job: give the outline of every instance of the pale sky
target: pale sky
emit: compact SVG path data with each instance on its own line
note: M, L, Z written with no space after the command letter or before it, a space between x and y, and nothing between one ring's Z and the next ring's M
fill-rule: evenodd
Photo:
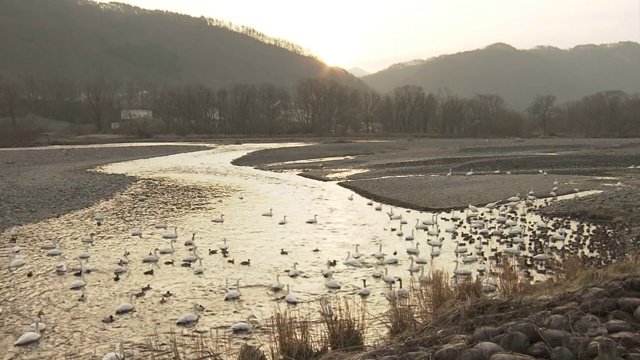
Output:
M582 44L598 44L625 41L640 42L640 0L326 0L322 1L282 0L119 0L142 8L166 10L194 16L205 16L251 27L267 35L285 39L301 46L331 65L336 65L347 69L357 66L371 72L379 71L395 63L476 49L498 42L504 42L520 49L529 49L539 45L549 45L565 49Z

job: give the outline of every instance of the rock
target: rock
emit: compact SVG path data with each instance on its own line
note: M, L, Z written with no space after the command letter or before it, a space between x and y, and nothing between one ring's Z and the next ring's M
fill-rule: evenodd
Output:
M640 321L640 307L638 307L634 312L634 316L637 321Z
M466 345L461 343L457 343L455 344L448 344L444 346L439 350L435 352L434 357L435 360L454 360L458 359L462 352L466 347Z
M616 340L622 345L628 348L640 347L640 336L639 334L627 331L623 331L625 332L620 332L610 335L610 338Z
M556 347L558 348L554 348L551 354L551 360L572 360L576 359L576 357L571 350L566 347Z
M614 310L607 315L607 320L614 320L612 319L622 320L626 322L633 323L637 323L637 321L633 314L633 310L632 312L630 312L619 310Z
M523 354L526 354L526 351L530 344L529 338L524 334L520 332L516 331L512 331L504 336L500 341L499 345L506 350L507 350Z
M611 320L604 324L604 326L608 333L616 333L620 332L629 331L631 330L631 325L626 322L622 320Z
M570 335L567 331L552 329L546 329L541 332L542 337L552 349L559 346L568 346L570 342Z
M467 337L466 341L471 345L481 342L493 340L492 339L496 336L503 332L500 328L492 327L481 327L477 329L473 333Z
M569 322L566 316L558 314L554 314L556 315L552 315L544 322L544 326L549 329L565 330L569 330L570 329Z
M606 297L610 294L604 289L596 286L585 289L584 290L581 297L582 297L582 302L589 300L592 300Z
M587 355L591 358L596 358L598 354L599 345L599 341L605 337L600 336L598 337L597 337L591 341L589 343L587 347Z
M617 309L618 303L616 299L612 298L601 298L599 299L592 299L583 301L580 306L580 310L594 314L601 315L606 315L610 312Z
M640 307L640 298L627 297L623 297L618 299L618 305L619 309L624 311L633 312L639 307Z
M599 326L601 323L599 318L591 314L586 314L588 315L583 316L573 325L573 329L578 332L584 334L588 333L590 329Z
M430 358L431 357L429 353L424 352L420 351L413 351L415 352L410 352L405 354L401 356L400 360L425 360Z
M486 357L481 349L473 348L469 349L467 349L463 350L460 356L460 360L485 360L489 358L490 357Z
M521 322L513 324L508 328L512 331L516 331L525 334L528 338L531 343L535 343L541 339L540 333L537 327L531 322L525 321L526 322Z
M381 359L383 360L398 360L398 357L394 355L389 355L391 356L386 356Z
M546 358L550 357L551 351L551 350L544 341L539 341L530 346L527 350L527 354L536 358Z
M621 356L621 357L626 360L640 360L640 353L628 353Z
M534 360L534 358L526 355L521 354L509 353L497 353L493 355L492 355L490 359L491 360Z
M616 297L621 297L618 295L622 292L627 290L625 285L623 281L617 280L616 281L612 281L605 285L605 289L609 294L610 295Z
M613 295L614 297L621 298L640 298L640 291L632 290L624 290L622 291L615 294L617 295Z
M579 308L579 304L576 302L569 302L567 304L555 307L551 311L552 314L571 314L576 312Z
M482 351L483 355L486 359L489 359L492 355L496 353L502 352L506 349L504 349L500 346L494 343L490 342L482 342L475 345L474 348Z
M624 282L628 289L636 291L640 291L640 278L638 277L632 277L624 280Z

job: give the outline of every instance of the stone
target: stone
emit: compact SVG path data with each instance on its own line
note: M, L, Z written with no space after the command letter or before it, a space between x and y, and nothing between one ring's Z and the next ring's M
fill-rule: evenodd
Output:
M571 350L566 347L558 347L553 349L551 353L551 360L572 360L576 359L576 357Z
M539 341L530 346L527 350L527 354L533 357L538 358L546 358L550 357L551 351L551 350L544 341Z
M579 333L585 334L589 332L589 330L600 325L601 323L598 317L591 314L586 314L588 315L583 316L576 321L573 326L573 329Z
M638 307L634 312L634 316L637 321L640 321L640 307Z
M605 285L605 289L609 294L610 295L615 297L619 297L621 296L617 295L626 290L626 286L623 281L617 280L613 281L612 281Z
M610 312L618 308L618 303L616 299L612 298L600 298L598 299L592 299L583 301L580 306L580 310L594 314L599 315L606 315Z
M551 314L572 314L578 311L579 309L579 304L575 302L570 302L566 304L559 306L556 307L551 310Z
M554 314L556 315L552 315L544 322L544 326L549 329L568 330L569 330L570 326L569 327L569 322L566 316L559 314Z
M516 331L525 334L528 338L531 343L535 343L541 339L540 333L537 327L531 322L526 321L524 322L515 323L508 328L512 331Z
M517 331L513 331L508 333L502 338L498 344L503 348L507 350L523 354L526 354L526 351L530 344L529 338L524 334Z
M623 290L615 295L615 297L620 298L640 298L640 291L632 290Z
M400 360L425 360L430 358L430 354L420 351L416 351L412 352L409 352L401 356Z
M460 360L485 360L489 358L490 357L485 357L485 356L482 350L474 348L469 348L471 349L467 349L463 350L460 356Z
M640 347L640 336L639 334L627 331L623 331L625 332L620 332L610 335L610 338L616 340L622 345L628 348Z
M464 349L466 349L466 345L461 343L457 343L455 344L448 344L442 347L442 348L435 352L434 357L435 360L457 360L461 354Z
M637 323L637 321L633 314L633 310L632 312L630 312L619 310L614 310L607 315L607 320L614 320L612 319L622 320L626 322L633 323Z
M491 360L536 360L533 357L521 354L511 353L497 353L493 355L492 355L490 359Z
M546 329L541 332L542 337L548 344L552 348L560 346L568 346L570 342L570 335L567 331L552 329Z
M398 357L394 355L388 355L390 356L386 356L381 359L383 360L398 360Z
M626 322L622 320L610 320L604 324L604 326L608 333L616 333L620 332L629 331L631 330L631 325Z
M587 349L587 353L590 358L596 358L598 354L599 344L599 339L604 338L602 337L598 337L588 343Z
M475 349L481 350L485 358L488 359L494 354L500 352L505 352L503 348L497 344L490 342L482 342L475 345L474 348Z
M635 353L636 352L632 353L628 353L621 356L623 359L628 360L640 360L640 353Z
M582 302L586 301L587 300L591 300L606 297L610 294L604 289L599 287L595 287L586 288L582 294Z
M636 277L632 277L624 280L625 285L626 285L629 290L640 291L640 278Z
M639 307L640 307L640 298L627 297L623 297L618 299L618 305L619 309L624 311L633 312Z
M496 336L502 333L502 329L494 327L481 327L476 329L473 334L469 335L466 340L470 345L476 344L477 343L491 340Z

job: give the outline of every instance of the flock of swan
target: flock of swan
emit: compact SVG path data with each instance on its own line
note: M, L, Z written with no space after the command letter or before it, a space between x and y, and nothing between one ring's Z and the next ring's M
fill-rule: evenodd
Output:
M523 197L519 194L478 207L470 205L465 209L432 214L410 225L403 214L395 212L392 206L387 213L389 220L385 229L395 234L404 246L408 261L406 268L407 276L417 276L421 280L426 279L425 266L444 254L455 261L454 277L486 276L482 288L487 292L495 291L498 285L491 275L491 263L498 267L500 255L523 259L542 274L548 269L548 263L553 257L550 251L558 248L554 245L573 236L572 230L560 222L551 221L532 223L527 219L527 209L533 206L536 198L532 191ZM392 253L386 253L381 244L369 255L361 251L361 246L355 243L353 251L347 251L344 261L327 260L325 268L318 269L317 276L322 276L325 287L330 290L342 289L343 285L333 277L336 267L345 267L370 269L370 277L383 282L388 288L384 295L388 301L410 297L410 289L403 285L402 277L389 275L389 266L405 266L397 250ZM128 271L128 265L133 261L151 264L162 262L162 256L177 253L175 245L179 237L177 226L170 230L168 224L156 223L153 228L165 231L161 237L168 242L166 247L156 248L147 255L137 260L129 259L129 253L125 252L114 265L113 272L116 281ZM80 240L86 247L74 257L79 265L79 278L67 284L70 290L81 290L89 285L85 276L91 270L84 261L91 256L89 247L93 244L95 233L90 234ZM191 268L194 275L199 275L205 272L195 233L183 243L188 248L189 254L182 258L183 266ZM46 327L40 311L37 319L23 335L16 339L14 345L21 346L38 341ZM283 284L280 280L280 274L276 274L276 282L266 286L275 294L284 293L280 299L293 306L299 302L299 296L292 291L290 284ZM190 310L174 320L176 325L184 326L197 323L204 308L195 302ZM130 293L126 301L113 308L116 315L122 315L135 311L134 294ZM232 331L251 331L257 319L255 315L249 314L245 321L230 325ZM223 300L232 301L242 298L239 278L233 287L226 286L227 290ZM41 245L41 249L50 257L60 256L63 252L55 241L49 241ZM19 246L15 245L12 250L14 255L9 264L10 269L15 270L25 264L25 258L21 255ZM367 286L367 278L349 280L363 283L357 286L357 296L368 297L375 293ZM226 258L231 250L231 245L225 237L218 245L218 249L209 249L209 255L221 253ZM301 275L297 261L283 275L294 279ZM121 340L117 352L108 353L103 359L122 359L124 355ZM99 227L107 218L103 213L95 213L94 220ZM56 265L55 272L62 275L68 271L64 263ZM20 236L14 228L8 233L14 245ZM131 232L131 236L141 236L145 229L135 227ZM376 211L383 211L382 205L368 201L368 205ZM310 225L319 224L318 214L304 222ZM221 213L211 223L222 224L227 220ZM285 226L289 223L285 214L277 225ZM264 217L274 217L273 209L260 214ZM140 206L144 206L147 197L142 196L137 199ZM250 259L237 264L241 266L251 266ZM102 322L114 321L113 315L109 315ZM288 255L288 251L280 248L280 255ZM354 201L354 196L350 195L347 200ZM173 260L164 262L173 265ZM554 192L558 184L554 182ZM320 252L317 247L312 251Z

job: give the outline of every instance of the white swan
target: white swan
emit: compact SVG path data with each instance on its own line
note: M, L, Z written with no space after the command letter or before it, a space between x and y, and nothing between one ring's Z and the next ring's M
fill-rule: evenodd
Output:
M128 255L130 254L126 251L125 251L122 258L119 261L119 263L126 264L130 263L129 262Z
M323 277L327 278L333 275L333 271L331 268L331 262L329 259L327 262L327 266L326 268L322 270Z
M367 288L366 281L366 279L363 279L363 287L359 290L358 295L362 296L360 297L365 297L369 296L371 292L369 288Z
M215 218L211 220L212 222L217 223L223 223L224 221L224 214L221 214L219 218Z
M197 322L199 318L198 311L200 307L199 305L194 303L193 306L193 312L187 312L180 316L176 323L178 325L188 325Z
M347 257L345 261L345 265L356 267L361 267L362 265L360 261L359 260L350 258L351 257L351 253L349 251Z
M78 253L77 258L82 259L87 259L91 256L88 249L88 246L85 246L85 251L83 252Z
M133 298L133 294L129 294L128 302L120 303L122 304L118 305L115 311L116 314L122 314L130 312L134 310L134 306L132 304Z
M280 225L284 225L287 224L287 216L285 215L282 220L280 220L278 224Z
M84 288L86 285L86 283L84 275L85 271L84 272L84 267L81 260L79 259L78 259L81 269L81 278L82 279L73 281L70 285L70 289L74 290L78 290Z
M204 273L204 269L202 265L202 260L201 258L198 260L199 264L199 265L193 268L193 274L196 275L202 274Z
M51 240L51 241L42 245L41 248L43 250L51 250L56 248L57 246L55 240Z
M385 258L383 261L384 264L389 265L398 264L399 262L397 258L393 257L388 257L390 258Z
M42 316L44 313L41 309L38 313L38 316L36 321L29 326L29 331L35 331L36 327L38 328L38 332L40 332L46 329L46 325L42 320Z
M276 292L281 290L285 287L284 286L279 280L279 276L280 275L276 274L276 283L275 283L270 286L272 291Z
M288 275L290 277L296 277L300 275L300 273L297 269L298 262L295 262L293 265L293 269L289 270Z
M416 264L414 264L414 259L412 256L410 259L410 265L408 269L409 272L411 273L420 271L420 266Z
M290 304L294 304L294 305L298 303L298 299L296 295L290 292L290 288L288 283L287 286L287 294L285 297L285 301Z
M155 250L154 248L154 253L146 256L142 259L143 263L154 263L158 262L158 258L159 259L157 255L158 251L157 247Z
M117 274L122 274L126 272L126 269L125 264L121 261L119 265L119 266L114 269L114 274L119 275Z
M452 169L451 167L446 175L447 177L451 177L452 175Z
M355 247L355 251L352 255L353 258L356 259L360 258L363 255L358 251L359 249L359 244L356 244Z
M372 277L377 278L381 278L382 276L382 272L378 269L378 265L376 265L374 271L372 273Z
M396 282L396 278L392 276L388 275L388 269L385 269L384 276L382 277L383 281L389 284L392 284Z
M190 253L190 254L183 258L183 262L186 262L191 263L197 261L199 257L198 258L197 252L197 248L195 245L194 247Z
M467 269L460 269L458 268L459 264L459 260L455 259L456 266L453 272L453 273L458 276L467 276L471 275L471 271Z
M381 211L382 209L382 207L380 203L379 203L373 208L377 211Z
M17 238L19 234L16 228L12 228L10 232L9 233L10 238L14 241L18 239Z
M66 264L60 264L56 265L56 270L55 270L58 275L62 275L66 273L67 269L65 265Z
M112 352L108 353L103 356L102 360L124 360L125 356L123 348L123 342L121 339L119 342L119 348L117 354L116 352Z
M229 246L227 243L227 239L225 238L223 238L223 243L221 243L218 245L219 249L224 250L228 250Z
M414 229L411 230L411 235L406 236L405 239L407 241L413 241L415 239L414 234Z
M154 226L154 228L159 229L167 229L167 227L168 227L166 223L156 223Z
M440 247L432 246L430 255L432 256L430 257L436 257L440 256L441 252L441 248Z
M272 209L270 209L269 212L266 212L261 215L267 217L272 217L273 215Z
M456 247L454 251L455 253L459 254L463 254L467 252L467 250L466 246L460 246L460 244L458 240L456 240L455 243L456 243Z
M40 334L38 321L36 321L35 331L30 331L25 333L19 337L17 341L14 342L14 346L25 345L36 341L40 339L41 338L41 334Z
M231 330L235 333L242 332L249 332L252 330L253 326L251 322L251 320L257 319L257 317L253 314L249 314L251 315L247 316L246 321L236 323L231 326Z
M335 280L331 278L333 277L329 276L325 283L325 286L330 289L340 289L341 287L340 283L336 280Z
M91 244L95 241L94 240L93 236L95 235L94 233L90 233L89 236L86 236L81 239L81 241L84 243Z
M136 236L141 237L143 233L141 229L139 228L133 228L131 232L131 236Z
M399 289L396 292L397 296L401 297L402 298L408 298L410 294L409 289L403 288L403 283L401 278L398 278L399 285Z
M379 251L373 254L374 257L379 260L383 259L385 256L385 255L382 251L382 244L380 244L379 247Z
M162 235L163 238L166 239L176 239L178 238L177 227L174 227L174 231L172 232L167 232Z
M473 174L473 169L470 170L470 171L466 173L467 178L468 177L473 175L474 173Z
M176 239L172 239L170 242L170 247L167 247L159 250L159 253L162 254L168 254L176 252L173 244L177 241Z
M236 283L236 289L234 290L228 291L225 296L225 300L234 300L239 299L241 295L239 291L239 280L237 280Z
M408 247L406 250L407 253L410 254L420 255L419 246L421 244L417 243L416 243L414 247Z
M194 246L195 244L195 233L193 233L191 239L187 239L184 243L184 246Z
M305 222L308 224L316 224L317 222L317 215L314 215L314 218L310 219Z
M98 226L102 225L105 219L104 215L101 213L95 213L94 218L94 219L97 223Z

